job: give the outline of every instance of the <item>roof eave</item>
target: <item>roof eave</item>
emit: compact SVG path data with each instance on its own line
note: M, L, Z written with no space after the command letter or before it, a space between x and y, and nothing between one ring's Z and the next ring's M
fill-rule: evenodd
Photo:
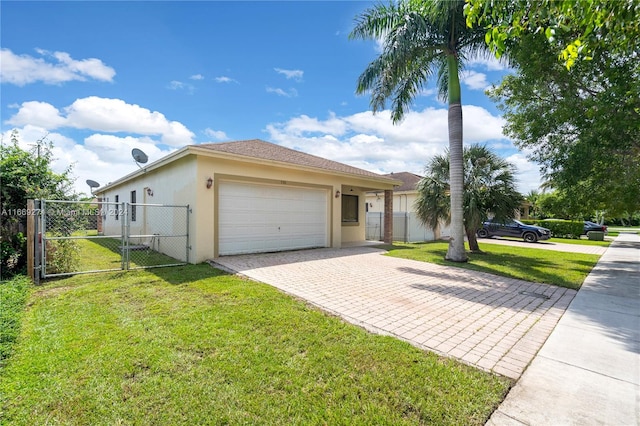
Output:
M400 186L404 183L399 180L390 178L385 176L373 176L361 175L315 167L295 164L282 161L264 159L232 153L201 148L196 145L188 145L158 160L139 170L137 170L117 180L97 189L94 193L100 194L110 189L121 185L146 173L157 169L167 164L191 154L197 155L201 155L212 158L231 159L248 162L256 164L265 164L292 169L315 172L325 174L331 174L349 178L353 178L362 179L384 185Z
M358 178L390 185L397 186L404 184L399 180L380 175L379 177L373 176L361 175L325 169L317 167L307 166L281 161L265 159L238 154L212 150L191 145L193 146L189 146L195 153L214 158L220 158L227 159L231 158L256 164L265 164L292 169L315 172L317 173L338 175L343 177Z
M189 145L169 154L154 162L108 184L97 189L93 194L100 194L112 188L123 184L146 173L157 169L169 163L189 155Z

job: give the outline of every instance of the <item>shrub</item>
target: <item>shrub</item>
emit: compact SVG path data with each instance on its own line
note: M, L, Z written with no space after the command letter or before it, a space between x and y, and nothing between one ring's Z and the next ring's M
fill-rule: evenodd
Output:
M0 263L1 279L8 279L17 274L24 273L26 270L26 237L21 233L19 232L8 239L0 242Z
M64 240L47 240L47 273L64 273L77 271L79 266L80 250L78 243L74 240L62 239Z
M584 231L584 223L581 221L555 220L526 220L519 220L526 224L540 226L551 230L553 237L564 238L579 239Z
M579 239L581 235L584 231L584 223L581 221L557 221L541 220L539 226L547 228L551 230L553 236L559 238L570 238Z

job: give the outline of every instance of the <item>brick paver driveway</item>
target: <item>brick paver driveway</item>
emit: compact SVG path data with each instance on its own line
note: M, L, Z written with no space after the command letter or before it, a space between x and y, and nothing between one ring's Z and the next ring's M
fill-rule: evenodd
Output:
M455 268L385 256L382 250L365 247L338 249L320 249L289 252L221 257L215 263L252 279L266 283L305 300L352 323L378 333L392 335L409 342L418 347L456 358L466 363L516 379L520 376L547 338L573 298L577 291L544 284L538 284Z

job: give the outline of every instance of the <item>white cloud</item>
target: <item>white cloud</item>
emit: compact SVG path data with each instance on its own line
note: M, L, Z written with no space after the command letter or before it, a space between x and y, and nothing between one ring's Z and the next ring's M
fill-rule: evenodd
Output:
M289 98L298 96L298 91L294 88L290 88L287 92L283 89L279 88L266 87L266 91L269 93L273 93L284 97L289 97Z
M6 121L7 124L19 126L30 124L48 129L54 129L64 125L66 120L65 118L60 115L60 111L52 105L45 102L29 101L23 103L16 114Z
M508 68L505 61L496 59L492 54L491 56L481 57L483 56L473 58L466 61L466 65L472 67L480 67L489 71L502 71Z
M268 124L265 130L270 140L281 145L379 173L385 173L407 171L422 175L427 161L436 154L442 154L448 146L448 113L446 108L427 108L421 111L410 111L399 125L394 125L390 119L390 112L387 110L374 114L368 111L345 116L337 116L332 113L325 119L302 115L294 117L285 122ZM501 134L504 121L500 116L494 116L482 107L470 105L463 107L464 121L464 139L466 144L476 143L499 144L505 145L501 155L508 155L514 151L513 145ZM538 186L540 176L535 174L536 166L528 163L525 156L515 157L519 168L523 191L531 186Z
M529 161L524 153L517 153L507 157L506 160L515 165L517 169L517 184L519 192L525 195L531 191L534 190L538 191L542 180L539 165L536 164Z
M424 88L418 92L417 95L420 96L430 97L436 95L437 95L437 90L434 88L428 88L426 89Z
M189 78L193 80L203 80L204 78L205 77L201 74L196 74L189 77Z
M300 70L290 70L278 68L274 68L274 70L278 73L283 75L288 79L293 79L297 81L301 81L303 77L304 71Z
M63 127L69 127L104 132L124 132L146 136L157 135L161 137L161 143L172 146L181 146L192 143L195 135L180 122L167 120L163 114L156 111L151 111L138 105L127 103L119 99L111 99L92 96L86 98L78 99L63 109L66 116L53 106L44 102L26 102L22 104L18 112L6 122L15 126L20 126L29 124L51 130Z
M375 42L375 49L374 47L375 52L379 54L383 52L386 42L386 34L376 39Z
M132 149L137 148L142 150L149 158L150 162L161 158L166 152L157 147L155 143L151 138L145 137L138 138L130 136L120 137L113 135L98 134L96 133L89 136L84 139L84 148L99 155L100 160L112 164L128 164L133 161L131 153Z
M234 79L227 76L221 76L215 78L215 81L219 83L229 83L233 82L238 83L238 81Z
M462 72L461 77L461 81L468 87L473 90L485 90L491 85L487 82L487 78L486 74L477 72L472 70L467 70Z
M204 130L205 135L206 135L217 140L226 140L229 138L228 137L224 131L217 131L210 128L208 128Z
M346 130L347 124L344 120L336 118L334 114L331 114L329 119L323 121L303 115L290 119L286 124L285 128L288 133L300 136L305 133L323 133L338 136L344 134Z
M0 61L2 65L0 69L0 80L4 83L9 83L21 86L36 82L42 82L46 84L59 84L74 80L85 81L89 79L111 82L116 73L114 69L104 64L101 60L94 58L75 60L67 52L50 52L39 48L35 51L45 58L38 58L28 55L16 55L9 49L0 49ZM46 59L54 59L48 63Z
M168 86L169 89L176 90L181 89L185 87L185 85L183 82L177 81L173 80L175 81L171 81Z
M194 86L190 84L175 80L174 80L169 83L170 84L166 87L171 90L183 90L187 92L189 94L193 94L195 90Z

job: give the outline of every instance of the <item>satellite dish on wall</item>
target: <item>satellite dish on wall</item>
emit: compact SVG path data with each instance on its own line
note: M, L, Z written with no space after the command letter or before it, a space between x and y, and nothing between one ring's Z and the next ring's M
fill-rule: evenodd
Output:
M141 150L137 148L133 148L135 149L132 149L131 154L138 167L143 168L139 166L141 165L139 164L144 164L148 162L148 156Z
M93 196L93 190L94 188L98 188L100 185L99 183L93 180L89 179L85 181L90 188L90 191Z

